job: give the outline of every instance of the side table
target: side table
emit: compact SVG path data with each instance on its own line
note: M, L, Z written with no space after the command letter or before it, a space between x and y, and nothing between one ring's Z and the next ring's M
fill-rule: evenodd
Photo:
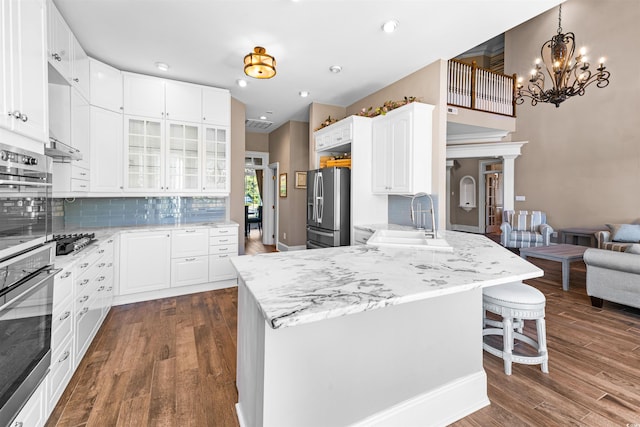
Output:
M597 228L581 227L575 227L573 228L565 228L559 230L559 243L567 244L580 245L582 240L583 242L588 239L590 247L597 247L597 241L595 235L598 231L607 231L608 229L604 227Z
M548 246L544 246L524 248L520 248L520 256L525 259L529 257L561 262L562 264L562 288L565 292L569 290L570 262L583 261L583 256L588 247L568 244L553 244Z

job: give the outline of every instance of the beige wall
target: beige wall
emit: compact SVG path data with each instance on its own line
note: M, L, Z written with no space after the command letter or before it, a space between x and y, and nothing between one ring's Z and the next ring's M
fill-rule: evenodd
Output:
M555 228L601 225L607 223L629 222L640 217L640 136L638 124L640 109L640 80L637 75L637 44L640 39L640 2L636 0L568 0L562 7L562 25L564 32L575 32L578 48L586 45L592 65L602 56L607 57L607 66L611 73L611 82L607 88L588 87L585 95L568 99L557 108L547 104L532 107L528 101L517 109L517 130L511 139L529 141L523 148L522 154L515 162L515 194L526 196L526 202L515 202L515 209L535 209L547 211L548 223ZM532 67L533 60L539 55L541 45L556 33L558 12L556 8L508 32L505 38L505 70L507 74L517 72L525 75Z
M240 224L238 232L239 244L239 253L244 255L244 168L245 146L245 105L231 97L231 171L230 212L230 219Z
M283 244L290 247L295 246L304 246L306 242L306 190L294 188L295 171L306 171L309 157L309 139L308 123L289 121L269 134L269 155L270 163L279 162L279 174L287 173L287 197L278 197L279 207L278 240Z
M256 133L246 132L245 137L245 151L269 152L269 134L265 133Z
M476 159L459 159L455 161L451 176L451 211L450 220L452 224L471 226L477 227L479 223L478 218L478 207L472 209L468 212L459 207L460 201L460 181L463 177L468 175L473 177L476 182L476 201L479 196L479 190L478 186L480 182L479 173L479 164L480 160Z
M356 114L364 108L375 107L383 105L385 101L397 101L410 96L416 96L419 101L436 106L433 114L432 157L432 176L433 188L432 193L439 198L438 208L439 228L444 229L446 224L444 220L446 213L446 117L446 84L439 84L442 80L446 81L447 61L436 61L436 62L374 93L347 107L347 115Z
M346 108L342 107L316 103L312 103L309 112L309 130L308 134L309 146L309 152L308 169L315 169L315 142L313 136L314 130L320 127L321 123L329 117L339 119L347 117Z

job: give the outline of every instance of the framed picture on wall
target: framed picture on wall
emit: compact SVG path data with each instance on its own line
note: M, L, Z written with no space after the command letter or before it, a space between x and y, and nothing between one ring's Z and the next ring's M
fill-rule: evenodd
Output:
M295 188L300 189L306 189L307 187L307 182L306 184L307 179L307 175L306 171L296 171L295 174Z
M279 193L280 197L287 197L287 173L281 173L279 177Z

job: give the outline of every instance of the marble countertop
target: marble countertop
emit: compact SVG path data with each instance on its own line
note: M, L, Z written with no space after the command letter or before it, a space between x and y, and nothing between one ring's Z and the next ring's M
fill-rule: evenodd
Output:
M449 231L438 232L454 249L453 253L418 249L373 247L364 245L264 254L231 258L233 263L246 286L257 302L268 324L275 329L307 323L464 291L475 288L491 286L543 276L542 270L482 235ZM379 229L387 224L375 226L372 230Z

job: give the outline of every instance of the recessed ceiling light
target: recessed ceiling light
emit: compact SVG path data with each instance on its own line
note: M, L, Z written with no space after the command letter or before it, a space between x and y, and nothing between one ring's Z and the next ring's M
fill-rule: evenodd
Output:
M266 120L267 118L267 117L263 115L264 116L260 116L261 121L262 120Z
M398 21L394 20L392 20L385 22L382 26L382 30L387 33L392 33L396 31L399 25Z
M238 79L237 81L236 79L236 84L240 87L246 87L248 83L247 82L246 80L242 79Z
M307 91L300 91L299 94L299 96L304 98L309 96L310 93Z
M329 70L333 73L340 73L342 69L341 66L337 65L332 65L334 66L329 67Z
M155 65L159 70L164 71L168 71L169 67L169 65L165 63L161 62L156 62Z

